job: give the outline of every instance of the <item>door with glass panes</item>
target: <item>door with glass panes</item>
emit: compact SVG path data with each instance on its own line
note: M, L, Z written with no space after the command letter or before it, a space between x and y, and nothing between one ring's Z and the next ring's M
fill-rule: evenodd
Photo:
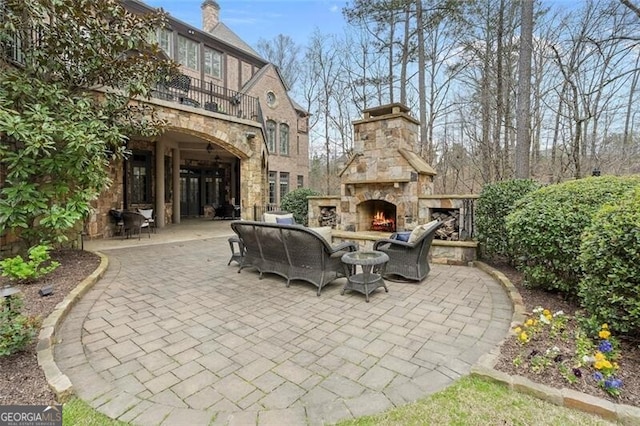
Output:
M208 205L214 207L220 206L224 201L224 194L223 169L190 169L186 168L181 170L180 178L181 192L181 217L191 217L202 216L204 213L204 206Z

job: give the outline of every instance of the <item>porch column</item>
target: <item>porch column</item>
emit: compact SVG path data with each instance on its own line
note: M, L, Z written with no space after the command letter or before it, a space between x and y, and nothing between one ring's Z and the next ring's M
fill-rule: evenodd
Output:
M173 223L180 224L180 202L181 198L180 179L180 152L179 148L175 148L172 150L173 156L173 160L172 167L173 173L172 177L173 195L172 214L173 212Z
M156 188L155 207L155 226L162 229L165 225L165 211L164 207L165 199L165 167L164 163L165 143L161 139L156 142L155 171Z

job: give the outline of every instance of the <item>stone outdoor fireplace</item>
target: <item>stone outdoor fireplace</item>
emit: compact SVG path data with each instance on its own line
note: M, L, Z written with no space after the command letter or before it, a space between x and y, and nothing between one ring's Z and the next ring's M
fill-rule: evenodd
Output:
M365 110L363 119L354 122L354 151L341 174L340 230L361 232L368 231L393 232L412 228L418 223L418 196L432 194L432 178L437 172L412 150L418 140L419 122L410 116L408 108L398 103Z
M433 195L433 178L436 174L435 170L413 150L418 144L419 122L409 115L409 108L400 104L391 104L365 110L363 118L354 122L354 136L353 151L339 175L341 184L340 195L328 195L309 198L309 226L332 226L333 241L356 241L362 249L372 249L372 242L379 238L388 237L392 232L409 231L436 218L445 224L439 229L431 249L431 255L445 261L464 264L475 259L476 242L470 240L473 235L473 206L476 195Z

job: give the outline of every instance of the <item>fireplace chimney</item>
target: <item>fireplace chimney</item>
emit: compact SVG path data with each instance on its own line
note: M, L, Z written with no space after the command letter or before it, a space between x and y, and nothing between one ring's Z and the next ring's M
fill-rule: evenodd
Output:
M211 33L216 26L219 22L219 17L220 7L216 1L212 0L204 0L201 6L202 12L202 27L205 32Z

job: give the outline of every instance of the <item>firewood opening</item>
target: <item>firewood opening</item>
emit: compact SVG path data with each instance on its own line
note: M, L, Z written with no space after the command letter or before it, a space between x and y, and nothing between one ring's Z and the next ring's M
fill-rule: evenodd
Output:
M460 218L460 209L433 208L430 212L431 219L443 222L443 226L438 229L435 234L435 239L452 241L456 241L460 240L459 222Z

